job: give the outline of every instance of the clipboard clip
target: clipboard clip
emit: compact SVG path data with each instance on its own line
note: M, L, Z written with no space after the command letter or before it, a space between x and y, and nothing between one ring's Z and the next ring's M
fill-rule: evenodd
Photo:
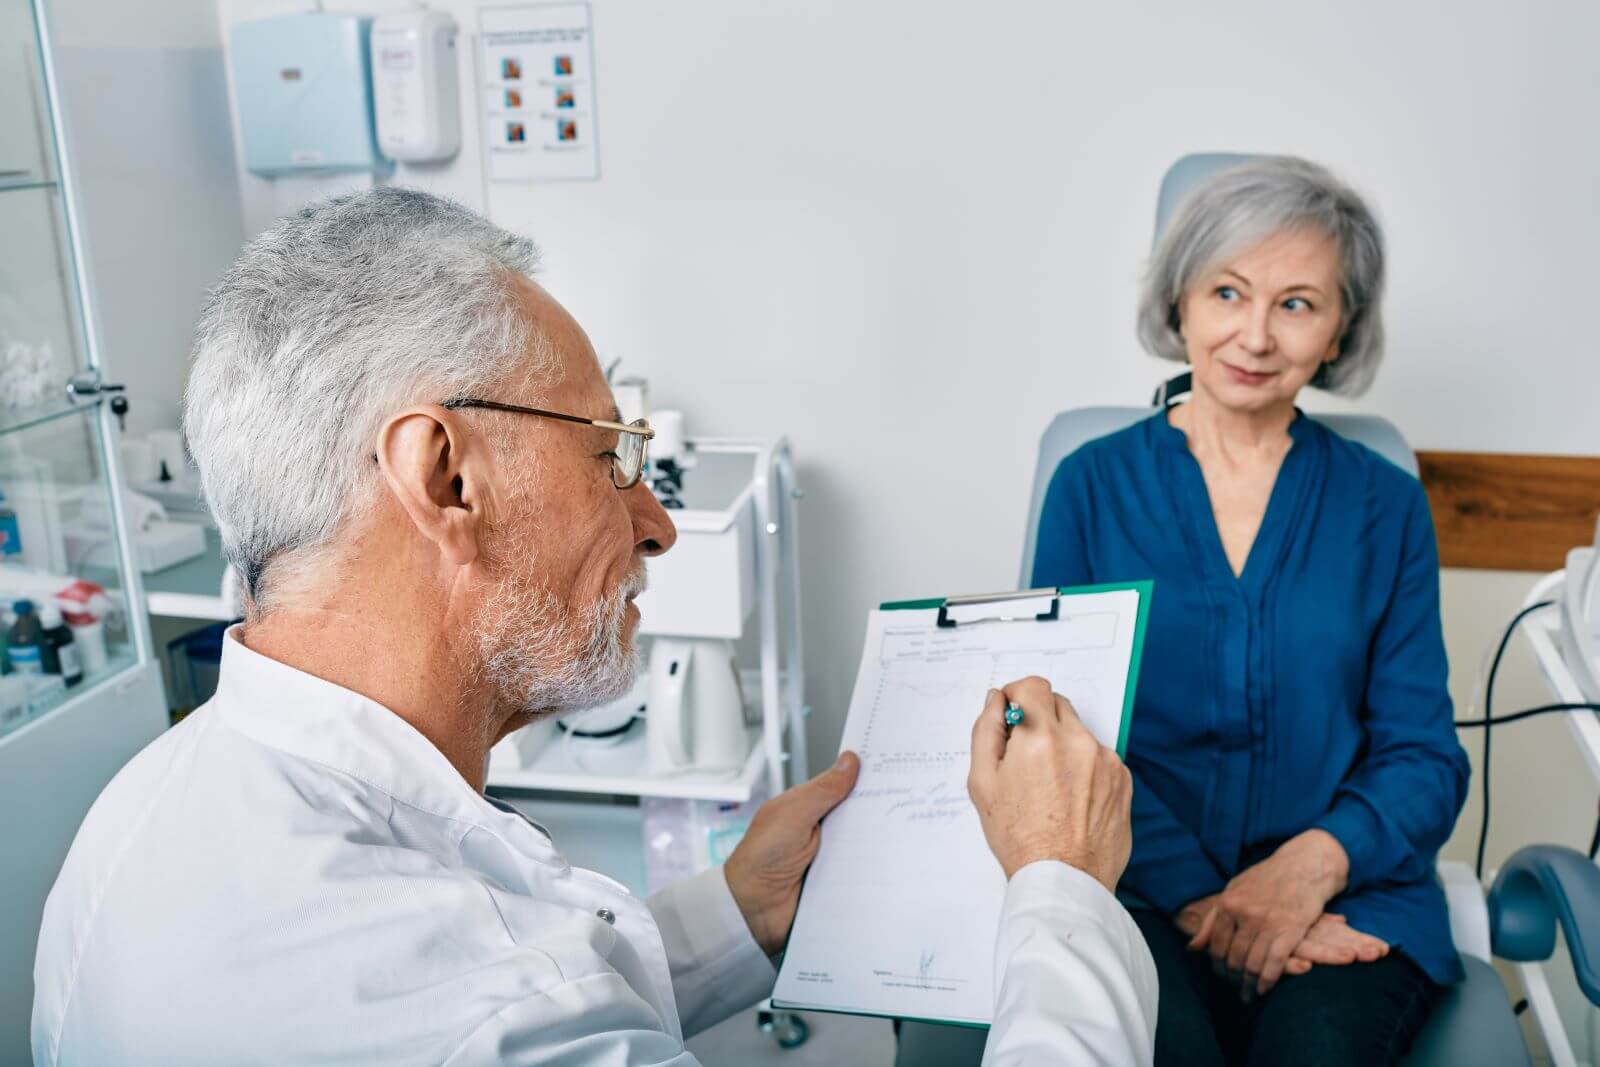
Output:
M1040 589L949 597L939 609L936 626L943 629L952 629L963 623L1029 621L1038 622L1055 621L1060 618L1060 593L1055 587L1045 587ZM1023 601L1044 599L1048 597L1050 601L1049 608L1042 612L1018 615L1003 613L1004 605ZM949 614L949 608L991 604L996 606L998 613L974 618L954 619Z

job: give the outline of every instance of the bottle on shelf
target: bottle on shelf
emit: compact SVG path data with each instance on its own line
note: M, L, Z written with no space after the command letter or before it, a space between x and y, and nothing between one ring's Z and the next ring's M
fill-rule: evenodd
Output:
M63 616L76 644L82 668L86 675L96 675L107 667L109 658L104 622L91 614L68 611L64 611Z
M41 629L39 644L43 673L60 676L65 684L70 687L82 681L84 675L82 661L71 629L66 624L60 609L54 602L46 601L40 607L38 612Z
M43 674L42 627L33 602L28 599L18 599L13 605L15 620L7 636L7 659L13 671L19 674Z
M0 558L20 557L22 553L22 543L18 518L16 511L6 504L4 492L0 492Z

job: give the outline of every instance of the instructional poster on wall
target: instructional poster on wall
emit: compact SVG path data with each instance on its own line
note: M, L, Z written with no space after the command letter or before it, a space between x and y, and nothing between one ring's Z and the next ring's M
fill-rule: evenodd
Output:
M592 14L588 1L480 7L482 127L489 180L498 181L590 180L599 178L598 138L595 107Z

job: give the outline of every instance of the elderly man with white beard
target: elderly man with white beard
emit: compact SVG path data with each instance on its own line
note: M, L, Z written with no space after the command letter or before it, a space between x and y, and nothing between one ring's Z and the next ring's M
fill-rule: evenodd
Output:
M768 995L824 815L851 791L858 768L853 754L762 806L728 863L644 901L602 875L569 866L543 829L483 792L491 745L529 721L610 701L630 689L645 560L673 547L673 523L640 478L646 425L622 425L585 333L532 278L534 246L459 207L415 191L380 189L319 203L252 240L212 293L197 330L184 426L229 558L248 592L246 621L228 631L216 697L133 759L106 788L82 826L46 906L35 970L35 1063L693 1064L683 1038ZM1038 678L992 693L974 728L971 788L988 840L1010 882L996 956L1000 979L989 1061L1148 1063L1155 1019L1154 970L1137 930L1109 893L1129 856L1129 776ZM1002 720L1007 699L1026 708L1027 721L1009 736Z

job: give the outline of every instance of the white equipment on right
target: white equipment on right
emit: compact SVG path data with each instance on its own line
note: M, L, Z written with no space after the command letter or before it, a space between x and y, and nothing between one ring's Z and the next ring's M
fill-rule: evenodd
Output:
M1562 656L1585 701L1600 702L1600 520L1597 520L1594 546L1570 549L1566 560L1565 577L1559 603L1561 622L1558 633Z

